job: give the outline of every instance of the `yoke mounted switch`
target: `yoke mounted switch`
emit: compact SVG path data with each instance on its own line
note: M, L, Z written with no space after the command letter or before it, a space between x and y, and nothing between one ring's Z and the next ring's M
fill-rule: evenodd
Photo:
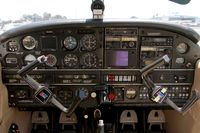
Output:
M189 100L185 103L183 107L178 107L171 99L167 97L167 90L161 86L159 86L155 85L148 74L154 70L156 68L166 63L169 63L170 61L170 57L169 59L168 55L164 55L152 63L142 69L141 70L140 72L142 73L141 76L143 80L145 85L152 91L151 94L151 100L157 103L161 103L165 102L166 103L174 109L179 112L185 112L200 98L200 94L197 90L193 90L192 93L192 95Z

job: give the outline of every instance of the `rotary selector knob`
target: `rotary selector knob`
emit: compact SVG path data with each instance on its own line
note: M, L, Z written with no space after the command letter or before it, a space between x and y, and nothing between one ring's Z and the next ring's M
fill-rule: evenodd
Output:
M79 88L78 90L77 88L76 94L81 100L86 99L89 95L89 93L87 89L85 88Z

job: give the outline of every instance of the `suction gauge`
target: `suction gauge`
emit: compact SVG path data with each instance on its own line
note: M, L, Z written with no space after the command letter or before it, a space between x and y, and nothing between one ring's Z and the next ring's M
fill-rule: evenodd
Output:
M37 42L34 37L30 36L27 36L23 38L22 43L25 49L30 50L34 49L36 46Z
M181 54L183 54L187 52L188 50L188 45L185 43L179 43L177 47L176 48L177 51Z
M63 43L65 48L69 50L72 50L76 48L77 46L77 42L75 38L71 36L69 36L65 38Z

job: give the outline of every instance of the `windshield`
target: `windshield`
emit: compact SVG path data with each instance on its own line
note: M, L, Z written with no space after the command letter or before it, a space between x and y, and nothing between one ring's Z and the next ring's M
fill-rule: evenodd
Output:
M57 0L59 1L51 0L29 0L31 1L23 0L19 0L15 1L11 0L5 0L0 2L1 3L0 12L0 34L9 29L24 24L31 23L39 21L53 20L64 19L83 19L92 18L92 13L90 8L92 0ZM123 18L146 19L151 19L163 21L168 21L191 27L200 33L200 14L198 10L200 4L200 0L192 0L189 4L185 5L181 5L167 0L104 0L105 5L104 18Z

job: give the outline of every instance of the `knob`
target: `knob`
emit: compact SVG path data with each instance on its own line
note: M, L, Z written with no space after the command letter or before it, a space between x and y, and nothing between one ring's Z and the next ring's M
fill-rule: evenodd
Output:
M89 93L87 89L85 88L79 88L81 89L77 89L76 94L81 100L86 99L88 97Z
M115 100L116 96L114 92L110 92L108 95L109 102L110 100L111 102Z
M135 89L134 88L130 88L126 90L126 97L129 99L134 99L135 98L137 93Z
M101 117L101 111L99 109L95 109L94 112L94 118L96 119L100 119Z

